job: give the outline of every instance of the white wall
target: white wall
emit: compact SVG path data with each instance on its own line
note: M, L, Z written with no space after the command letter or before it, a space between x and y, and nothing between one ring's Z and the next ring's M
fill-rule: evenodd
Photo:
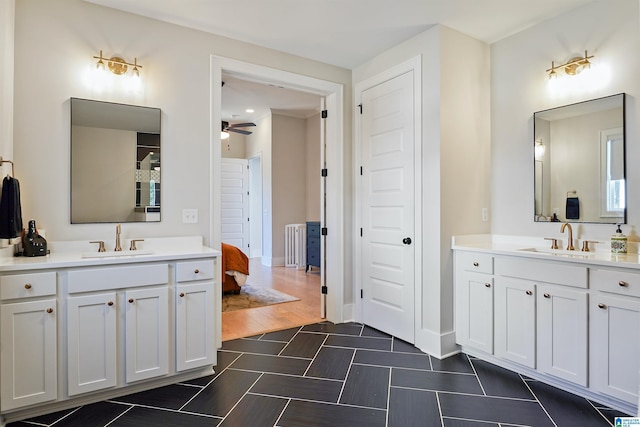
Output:
M231 132L229 134L229 138L221 141L221 158L228 158L245 159L247 158L246 151L246 138L244 135Z
M14 22L15 0L0 0L0 92L2 95L0 98L0 155L8 160L13 160L13 100L14 71L13 67L14 47ZM11 171L11 164L4 164L0 169L0 175L2 176Z
M301 223L306 222L306 120L272 113L272 178L273 236L272 243L274 265L284 265L284 232L286 224Z
M491 96L492 158L492 231L496 234L541 236L548 237L560 236L558 223L533 223L533 112L623 92L627 92L626 138L628 205L628 226L622 226L627 235L632 230L632 238L639 241L637 227L640 222L640 199L633 196L640 187L640 174L636 166L640 160L640 148L636 142L639 137L640 109L637 101L640 94L640 45L638 0L600 0L535 26L491 46L492 66ZM563 93L550 92L545 70L551 67L551 61L562 63L586 51L594 55L592 72L609 68L611 74L608 84L602 85L605 79L599 79L596 84ZM578 237L607 242L614 229L611 225L597 224L583 224L578 227Z
M417 312L420 328L416 332L416 345L431 354L444 355L456 349L453 340L453 306L452 261L450 246L451 235L490 232L490 223L481 221L481 209L490 205L489 184L490 180L489 89L490 67L489 46L443 26L436 26L354 69L353 86L420 54L422 59L422 216L416 220L422 222L422 236L416 236L416 242L421 242L422 258L421 268L422 282L417 284L422 297L421 309Z
M210 207L211 182L210 175L211 141L210 128L210 56L214 54L343 84L350 89L350 71L241 42L114 10L77 0L21 0L16 3L15 26L15 52L14 155L21 182L23 215L27 220L33 218L47 231L49 240L63 240L109 238L114 234L112 225L69 225L69 97L77 97L158 107L162 109L162 140L163 172L162 195L163 212L161 223L128 224L123 227L123 235L160 236L183 235L203 235L207 244L212 225L219 224L219 218L211 218ZM128 60L136 58L142 66L143 90L137 95L116 91L99 93L85 84L84 75L96 65L92 58L101 49L108 55L119 54ZM200 220L199 224L182 224L182 208L198 208ZM345 129L350 129L350 114L345 119ZM345 146L350 149L350 136L346 132Z

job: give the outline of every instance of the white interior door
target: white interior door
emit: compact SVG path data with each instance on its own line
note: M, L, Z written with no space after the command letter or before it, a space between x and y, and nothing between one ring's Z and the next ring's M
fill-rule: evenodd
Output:
M221 158L221 241L239 248L249 257L249 187L248 160L244 159Z
M362 92L361 143L362 163L361 182L362 232L361 256L362 262L362 311L363 323L411 343L415 341L414 332L415 255L414 242L415 238L414 127L414 90L413 70L370 88Z

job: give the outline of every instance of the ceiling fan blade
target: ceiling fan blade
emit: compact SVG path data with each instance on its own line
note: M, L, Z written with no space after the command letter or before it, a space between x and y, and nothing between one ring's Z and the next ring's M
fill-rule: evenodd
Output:
M252 134L252 132L240 129L237 129L229 127L229 128L225 129L229 132L240 133L238 134L248 135Z
M231 128L246 127L252 127L257 125L254 123L239 123L237 124L232 124L227 127Z

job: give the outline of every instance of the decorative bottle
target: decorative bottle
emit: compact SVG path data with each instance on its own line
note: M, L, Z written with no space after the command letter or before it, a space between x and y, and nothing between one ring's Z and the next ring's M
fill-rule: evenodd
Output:
M627 254L627 236L623 234L621 228L621 224L617 224L617 229L615 233L611 237L611 252L615 254Z
M28 230L26 234L23 239L23 255L27 257L45 256L47 253L47 243L45 239L40 235L38 233L35 220L30 220L28 224Z

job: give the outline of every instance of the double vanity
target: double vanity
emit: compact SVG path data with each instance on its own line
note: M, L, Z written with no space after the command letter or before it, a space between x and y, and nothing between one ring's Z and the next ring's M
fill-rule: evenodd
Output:
M629 414L636 414L640 380L640 259L637 253L616 255L607 251L604 244L592 246L588 252L563 248L551 249L552 243L545 239L490 235L454 236L452 243L454 254L455 316L456 340L464 352L601 403Z
M202 246L202 237L152 238L137 243L137 251L97 252L97 246L84 242L50 242L51 254L43 258L0 257L0 401L1 425L7 422L212 374L212 368L216 363L216 349L220 344L220 281L217 276L219 251Z

